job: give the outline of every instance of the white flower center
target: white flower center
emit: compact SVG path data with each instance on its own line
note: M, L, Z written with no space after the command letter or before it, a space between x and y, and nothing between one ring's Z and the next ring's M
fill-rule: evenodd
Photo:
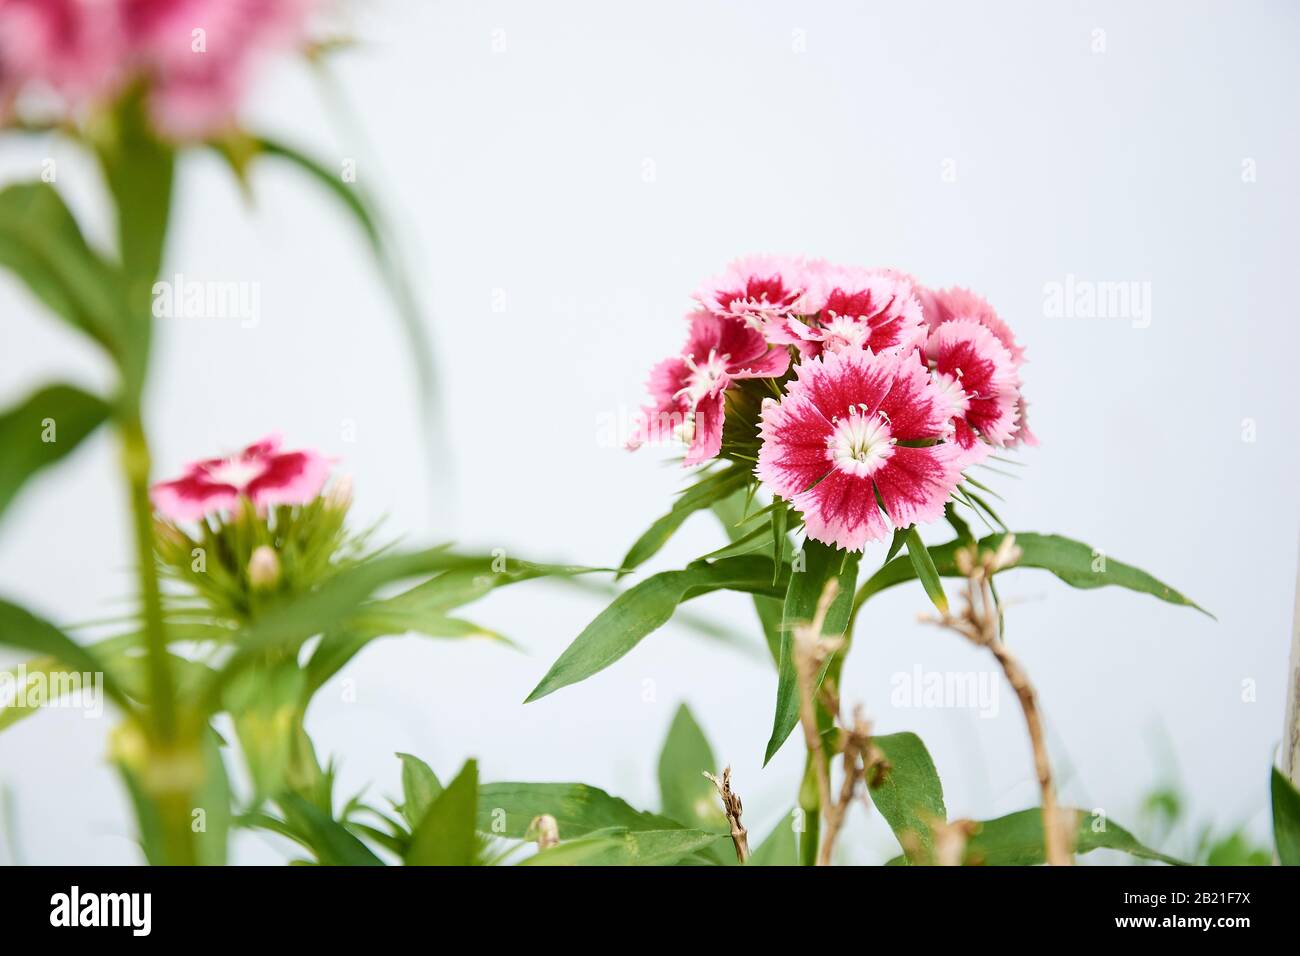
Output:
M847 417L833 419L834 429L827 441L827 457L842 471L855 476L864 477L870 475L892 456L895 441L892 437L888 423L882 415L869 415L865 406L851 407Z
M950 407L950 417L962 417L970 408L969 397L962 386L959 374L955 376L947 373L939 373L935 372L934 381L943 397Z
M692 356L687 355L683 357L690 371L686 385L676 393L677 398L684 396L692 409L715 388L716 383L726 375L727 362L730 357L726 355L718 356L715 350L710 350L708 358L698 363Z
M823 324L823 346L829 350L837 352L846 349L864 348L872 330L868 323L846 316L829 313L831 317L830 321Z
M265 463L259 460L253 460L241 458L231 458L223 461L208 471L212 482L230 485L238 489L242 489L265 472L266 468Z

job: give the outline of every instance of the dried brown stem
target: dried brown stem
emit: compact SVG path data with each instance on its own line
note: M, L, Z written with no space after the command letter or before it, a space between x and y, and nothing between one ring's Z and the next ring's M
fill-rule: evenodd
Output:
M1051 865L1073 865L1070 827L1058 808L1043 724L1035 692L1022 665L1009 651L999 634L999 607L991 585L992 574L1000 568L1014 563L1020 557L1012 535L1006 535L996 553L977 554L974 548L957 552L958 569L966 576L964 606L958 615L946 611L941 617L928 619L991 651L1016 694L1023 712L1032 750L1037 778L1040 786L1046 861Z
M743 809L740 797L732 790L730 778L731 769L728 765L724 770L721 779L705 770L704 776L712 782L717 790L722 803L724 813L730 826L731 836L738 861L742 864L746 863L751 855L748 843L747 831L740 820Z
M826 660L843 646L843 639L822 637L822 632L826 615L837 594L837 583L832 579L821 595L813 621L795 630L794 655L800 694L799 717L815 773L821 810L825 823L816 861L819 866L829 865L847 812L858 792L858 787L870 778L874 781L888 769L888 763L871 738L870 727L860 707L855 708L851 725L840 717L840 702L834 683L827 677L819 691L816 682ZM832 756L828 756L817 718L818 702L840 724L836 729L836 752L842 755L843 774L838 796L833 799L830 773Z

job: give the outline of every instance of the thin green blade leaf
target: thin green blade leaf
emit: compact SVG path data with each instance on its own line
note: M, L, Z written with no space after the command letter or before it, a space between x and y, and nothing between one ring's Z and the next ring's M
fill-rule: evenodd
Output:
M941 583L939 574L927 548L914 525L908 528L906 535L907 550L914 569L932 603L942 613L948 613L948 602Z
M848 554L809 538L804 544L805 570L791 573L784 606L778 672L778 685L773 729L766 748L764 766L768 763L798 724L799 691L793 651L795 628L812 621L827 582L834 578L838 578L838 592L827 614L823 627L823 636L834 637L843 635L849 619L860 554L853 552Z
M772 565L768 557L740 556L653 575L620 595L586 627L562 654L525 701L537 700L561 688L585 679L609 666L626 654L643 638L667 622L679 604L701 593L725 587L771 594Z
M1018 567L1037 568L1050 571L1067 584L1082 589L1115 586L1150 595L1168 603L1193 608L1211 617L1209 613L1185 596L1142 570L1114 559L1088 545L1057 535L1046 535L1029 532L1018 532L1013 535L1022 554L1016 564L1003 568L1002 572ZM862 586L855 601L859 605L874 595L888 588L915 579L916 573L912 560L895 558L870 577ZM946 577L960 577L954 555L962 543L954 541L929 548L928 553L939 575ZM999 533L985 536L977 543L981 550L995 551L1005 535Z
M797 834L794 828L791 811L780 821L755 849L748 862L748 866L798 866Z
M722 470L708 475L680 495L669 512L655 521L631 547L621 563L620 573L625 573L639 566L658 552L687 519L694 513L728 497L737 490L745 486L749 478L748 469L739 465L733 465Z

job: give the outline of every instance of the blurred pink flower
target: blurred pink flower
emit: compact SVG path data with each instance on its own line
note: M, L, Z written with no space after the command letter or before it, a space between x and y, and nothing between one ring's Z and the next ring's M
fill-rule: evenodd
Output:
M198 520L209 514L235 507L241 497L248 498L259 510L268 506L306 504L318 495L329 473L332 461L315 451L280 452L280 437L270 436L232 456L205 460L191 463L180 478L155 484L151 489L151 498L157 512L175 521Z
M267 52L293 47L302 40L308 17L319 4L319 0L120 0L126 34L138 61L151 82L151 109L156 126L174 139L201 138L232 122L256 61Z
M232 123L256 62L266 53L292 47L302 41L309 17L323 0L0 0L0 94L7 105L24 86L46 87L60 95L69 111L119 95L133 80L142 79L147 86L151 116L159 131L172 139L195 139L211 135Z
M783 400L764 401L760 429L763 442L755 474L802 513L809 538L847 550L861 550L867 542L888 536L890 521L896 529L941 517L947 499L960 480L960 447L942 440L950 434L950 404L913 353L874 354L865 350L849 349L801 362Z
M725 406L724 393L736 379L779 377L787 371L791 355L786 347L770 347L762 333L738 320L700 311L691 315L691 331L683 352L660 363L652 370L648 386L653 404L643 411L644 420L628 447L635 448L647 441L678 437L690 445L684 462L689 466L717 456L721 448Z
M0 0L0 93L7 113L9 103L27 83L54 92L74 107L108 93L121 79L126 53L117 3L100 0Z

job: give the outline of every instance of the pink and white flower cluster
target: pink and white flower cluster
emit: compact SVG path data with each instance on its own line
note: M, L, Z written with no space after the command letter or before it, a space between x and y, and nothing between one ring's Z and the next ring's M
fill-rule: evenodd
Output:
M694 293L700 309L690 314L690 333L682 352L656 365L649 380L651 399L632 445L672 437L687 442L687 465L720 457L756 462L755 476L801 513L810 538L855 551L899 528L940 518L965 469L983 460L995 448L1037 443L1026 423L1020 376L1024 355L1010 330L986 301L965 289L931 290L899 271L839 266L818 260L760 256L737 261Z
M292 47L301 42L309 16L321 5L321 0L0 0L0 113L7 116L19 91L32 86L57 95L70 111L115 98L134 82L143 81L147 86L152 119L163 133L174 139L202 138L231 123L255 62L268 51Z

